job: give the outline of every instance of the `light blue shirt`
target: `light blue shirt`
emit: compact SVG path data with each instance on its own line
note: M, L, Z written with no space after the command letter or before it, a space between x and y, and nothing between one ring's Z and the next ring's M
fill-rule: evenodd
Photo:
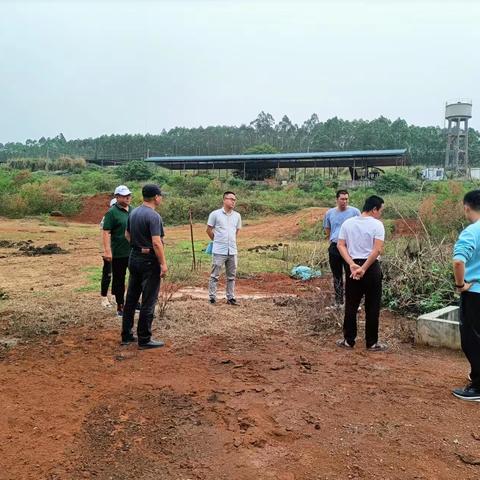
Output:
M457 241L454 246L453 256L454 260L459 260L465 263L465 282L469 283L473 283L471 287L468 291L476 293L480 293L480 220L470 225L461 232Z
M237 212L232 210L228 215L223 208L221 208L210 213L207 223L207 225L214 228L214 236L212 254L231 255L237 255L237 247L236 242L237 230L242 228L241 215Z
M336 207L332 208L328 210L324 217L323 224L323 229L330 228L330 236L329 238L330 242L338 242L339 233L342 225L346 220L353 217L360 216L360 211L354 207L348 206L345 211L341 211Z

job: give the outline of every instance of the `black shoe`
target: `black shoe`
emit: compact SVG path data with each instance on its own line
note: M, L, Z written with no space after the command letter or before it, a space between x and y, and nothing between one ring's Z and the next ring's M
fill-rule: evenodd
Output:
M130 336L125 338L122 338L121 345L128 345L128 344L137 342L137 337L136 337L133 335Z
M214 298L210 298L209 301L210 304L214 304L216 303L216 299Z
M138 348L141 349L151 349L163 347L165 345L163 341L150 340L149 342L145 343L139 343Z
M476 388L474 387L470 384L471 385L468 385L464 388L459 388L455 389L452 391L453 395L460 399L468 401L473 401L480 402L480 388Z
M141 303L139 302L137 302L135 309L136 311L140 311L141 309Z
M240 306L240 305L235 298L232 298L227 300L227 304L234 306Z

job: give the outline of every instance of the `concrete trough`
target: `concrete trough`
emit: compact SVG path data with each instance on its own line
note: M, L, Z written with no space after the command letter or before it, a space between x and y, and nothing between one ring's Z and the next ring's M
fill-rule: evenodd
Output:
M459 307L455 306L449 306L418 317L416 324L416 330L415 343L422 345L427 345L437 347L445 347L453 349L461 349L459 325Z

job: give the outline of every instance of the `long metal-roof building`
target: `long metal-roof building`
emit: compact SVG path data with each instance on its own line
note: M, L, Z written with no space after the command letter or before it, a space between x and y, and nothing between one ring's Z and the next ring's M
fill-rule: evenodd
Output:
M267 169L290 168L340 168L344 167L359 168L394 166L404 166L409 164L407 149L389 150L344 151L330 152L281 153L275 154L218 155L204 156L147 156L146 161L169 169L176 170L242 169L256 169L260 170Z

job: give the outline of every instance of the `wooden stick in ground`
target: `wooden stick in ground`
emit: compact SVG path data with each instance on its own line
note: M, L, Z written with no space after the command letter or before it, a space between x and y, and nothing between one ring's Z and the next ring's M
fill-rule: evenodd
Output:
M196 270L196 262L195 253L194 242L193 229L192 212L190 208L189 210L189 214L190 230L191 235L192 255L192 270Z

